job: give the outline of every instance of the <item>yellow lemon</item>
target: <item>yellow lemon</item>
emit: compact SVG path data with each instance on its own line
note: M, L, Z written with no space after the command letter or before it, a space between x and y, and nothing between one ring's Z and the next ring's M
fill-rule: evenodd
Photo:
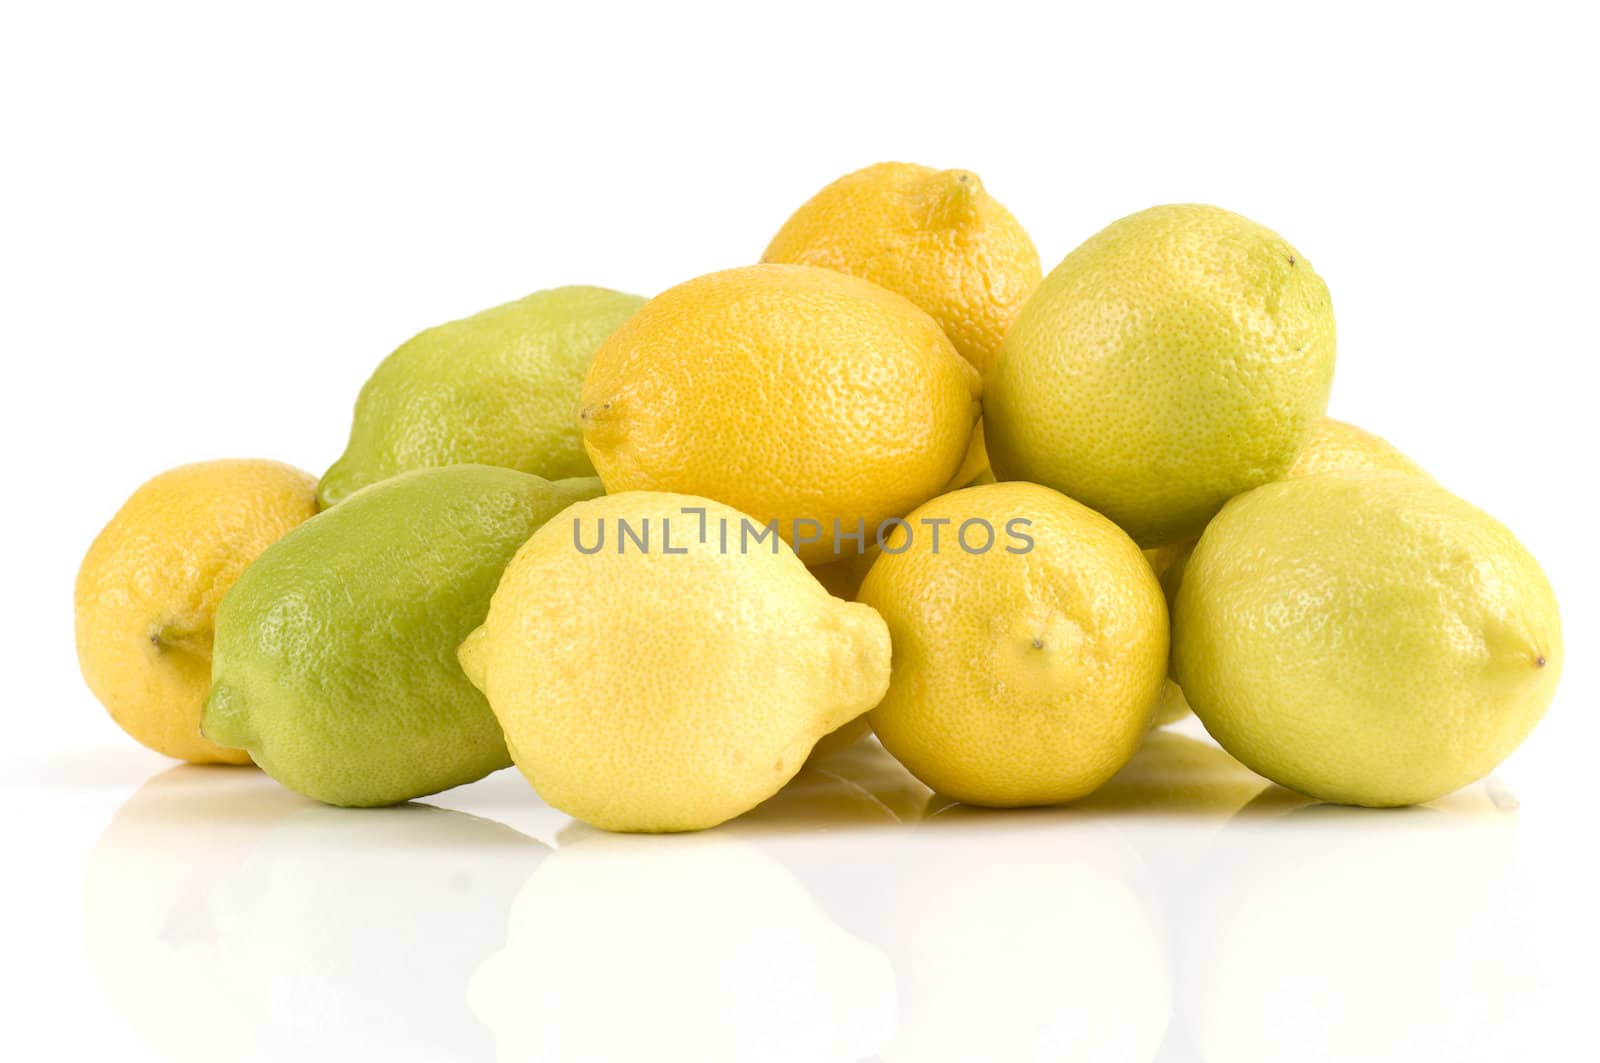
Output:
M1324 416L1317 423L1309 440L1285 478L1295 478L1327 472L1360 471L1389 471L1405 473L1431 479L1428 474L1385 439L1348 423Z
M874 545L861 552L852 551L838 559L808 566L812 574L831 595L848 601L853 601L861 583L878 553ZM852 720L837 730L821 738L814 748L810 760L815 761L830 757L870 734L870 727L864 715Z
M979 379L934 320L903 297L856 277L808 266L758 265L702 276L653 298L599 348L583 385L580 418L585 447L608 492L652 489L710 497L777 526L805 562L818 563L834 557L835 531L872 538L881 521L901 516L948 484L962 462L978 411Z
M945 493L975 484L994 481L988 458L981 419L974 426L969 442L968 448L960 467L941 493Z
M848 174L824 188L792 215L767 247L761 261L820 266L859 276L906 297L938 321L959 352L984 374L991 365L1002 340L1042 278L1041 262L1032 241L1013 215L987 192L976 174L965 170L938 170L917 164L885 162ZM970 485L989 469L980 423L975 430L963 466L947 487L951 490Z
M1175 605L1173 661L1178 681L1207 730L1242 763L1277 783L1326 802L1380 806L1414 804L1440 797L1487 774L1527 736L1553 697L1562 662L1561 628L1554 593L1537 563L1503 525L1461 499L1414 475L1389 472L1324 473L1267 485L1232 500L1205 531L1188 563Z
M883 620L870 608L831 597L787 547L773 537L751 540L762 525L746 514L707 499L666 493L628 492L576 504L534 534L512 560L494 594L485 623L463 643L459 656L468 677L487 695L517 766L548 803L594 826L616 831L674 831L707 828L751 809L796 775L818 739L870 709L888 686L890 646Z
M1276 233L1236 214L1206 205L1159 206L1113 223L1068 255L1029 299L985 380L985 434L990 460L997 478L1030 480L1051 486L1111 517L1146 548L1194 538L1229 497L1282 476L1297 458L1327 402L1334 369L1335 331L1329 292L1302 254Z
M839 557L819 564L807 565L813 576L833 595L848 601L854 601L861 584L880 552L875 543L870 543L860 553L851 548Z
M859 553L852 551L836 560L808 566L812 574L829 593L838 598L853 602L861 583L877 555L877 549L874 545ZM827 758L851 746L872 732L864 714L850 721L835 731L819 739L809 759L815 761Z
M81 565L75 587L76 642L81 671L89 687L119 726L144 745L168 756L197 763L248 764L248 753L219 746L200 735L201 709L209 687L215 610L223 595L255 557L291 529L316 513L315 477L289 466L266 460L224 460L182 466L159 475L138 488L95 539Z
M826 186L792 215L769 244L761 261L825 267L864 278L907 297L938 322L963 356L983 372L1043 274L1034 243L1009 211L988 193L976 174L965 170L939 170L917 164L886 162L855 171Z
M1133 755L1144 735L1167 669L1168 625L1162 590L1137 546L1108 519L1048 488L1023 482L976 486L939 497L918 508L887 539L857 597L880 612L889 626L895 652L889 693L868 717L883 745L929 787L966 803L999 806L1053 803L1084 796L1112 776Z

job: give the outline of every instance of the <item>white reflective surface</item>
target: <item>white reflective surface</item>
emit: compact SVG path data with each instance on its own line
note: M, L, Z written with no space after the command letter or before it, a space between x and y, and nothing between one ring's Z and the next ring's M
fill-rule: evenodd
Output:
M91 988L64 1039L116 1059L237 1060L1092 1060L1105 1062L1538 1059L1564 997L1576 994L1522 846L1517 798L1495 778L1426 808L1381 813L1315 805L1248 773L1190 724L1159 734L1109 786L1076 806L999 813L955 804L923 788L870 740L807 769L781 794L748 816L702 835L639 837L598 833L543 806L513 771L410 807L344 811L306 803L251 769L170 767L127 787L102 763L58 761L32 780L38 791L84 785L74 772L99 773L110 820L86 841L81 886L82 955L64 969Z
M1594 465L1600 164L1593 4L1363 5L1211 4L740 4L734 14L691 4L190 4L8 3L0 32L0 293L5 352L4 673L0 786L0 1061L108 1061L817 1060L1559 1061L1592 1057L1599 990L1594 762L1600 739ZM1330 414L1383 435L1449 488L1506 522L1543 565L1560 599L1568 656L1556 704L1498 777L1422 811L1379 813L1316 808L1258 780L1198 738L1157 740L1110 788L1076 807L1001 814L944 806L869 747L809 772L753 815L694 839L605 838L571 825L509 771L407 810L350 813L309 806L253 772L182 769L133 745L83 687L72 643L72 578L93 536L139 482L182 461L272 457L320 474L347 444L352 399L384 355L419 330L540 289L582 282L646 294L755 258L791 211L835 176L891 157L973 170L1030 231L1047 269L1112 219L1161 202L1213 202L1273 226L1308 254L1334 295L1340 354Z

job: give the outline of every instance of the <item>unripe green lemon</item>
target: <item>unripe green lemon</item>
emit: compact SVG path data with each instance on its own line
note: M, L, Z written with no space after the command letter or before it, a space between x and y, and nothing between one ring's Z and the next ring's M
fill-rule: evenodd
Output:
M365 486L414 469L473 463L514 469L554 480L595 475L581 442L576 416L582 379L598 346L646 302L643 298L598 287L568 286L539 292L421 332L386 357L360 391L346 452L324 474L317 491L322 506L332 506Z
M395 804L473 781L511 763L500 727L482 696L463 673L454 654L461 640L482 622L505 565L534 531L569 505L601 493L594 477L551 481L513 470L477 464L407 472L374 485L308 520L263 552L230 589L217 610L211 688L200 719L205 736L221 745L244 749L263 770L288 788L329 804L360 807Z
M1326 405L1334 370L1335 332L1329 292L1303 255L1276 233L1239 215L1207 205L1155 207L1115 222L1074 250L1044 279L1004 341L985 382L984 411L989 459L998 479L1044 483L1111 517L1145 548L1195 538L1229 497L1280 477L1293 465Z

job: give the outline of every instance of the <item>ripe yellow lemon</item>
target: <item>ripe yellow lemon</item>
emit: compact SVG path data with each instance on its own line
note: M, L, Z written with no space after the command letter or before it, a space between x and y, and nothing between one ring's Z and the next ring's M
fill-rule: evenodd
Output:
M879 552L877 546L873 545L859 554L853 551L835 560L807 566L812 574L830 594L847 601L853 601L862 582Z
M889 162L872 165L834 181L797 210L770 243L761 261L821 266L861 277L906 297L938 321L959 352L983 374L991 365L1002 340L1041 279L1042 271L1035 245L1013 215L987 192L976 174L965 170L938 170L917 164ZM970 485L989 469L980 423L974 432L966 458L947 490Z
M580 418L585 447L608 492L651 490L703 495L735 507L764 523L774 521L805 562L817 563L832 559L835 525L846 535L864 531L868 543L883 520L903 515L948 483L962 462L978 411L979 379L932 318L901 296L853 276L809 266L758 265L702 276L653 298L599 348L583 385Z
M265 460L225 460L181 466L158 476L138 488L95 539L81 565L75 587L76 642L81 671L89 687L120 727L143 744L170 757L197 763L248 764L248 753L215 745L200 735L201 709L209 687L215 610L223 595L253 559L292 528L316 514L315 477L289 466Z
M1389 471L1405 473L1431 479L1428 474L1386 440L1381 437L1351 424L1324 416L1317 423L1306 445L1284 478L1295 478L1327 472L1360 471Z
M941 494L979 483L995 482L989 462L985 442L981 417L973 429L966 453L959 468Z
M878 551L875 545L861 552L852 551L838 559L808 566L812 574L831 595L852 602ZM872 732L864 715L854 719L820 739L814 748L810 760L815 761L829 757L854 744Z
M985 381L985 433L990 460L997 478L1030 480L1054 487L1114 519L1145 548L1195 538L1226 500L1244 490L1278 479L1292 466L1325 408L1334 369L1335 324L1326 286L1299 252L1276 233L1236 214L1206 205L1159 206L1113 223L1068 255L1030 298Z
M1375 806L1418 804L1445 795L1487 774L1526 737L1552 699L1562 664L1562 638L1555 597L1540 567L1508 530L1477 508L1415 475L1391 472L1324 473L1267 485L1232 500L1205 531L1186 567L1175 610L1173 663L1184 694L1210 733L1242 763L1277 783L1324 801Z
M889 693L868 717L883 745L930 788L970 804L1009 806L1059 802L1086 795L1112 776L1133 755L1145 733L1166 672L1168 633L1166 609L1158 581L1136 545L1108 519L1048 488L1026 483L996 483L946 494L919 507L892 533L860 589L859 600L878 609L888 624L895 651Z
M961 353L983 373L1043 273L1033 241L1008 210L988 193L976 174L965 170L942 170L910 163L884 162L855 171L826 186L792 215L769 244L761 261L818 266L856 275L903 295L936 319Z
M786 545L772 538L752 543L745 530L761 526L747 515L708 499L666 493L628 492L576 504L535 533L514 557L492 599L486 621L460 647L461 664L499 718L515 763L546 802L594 826L617 831L677 831L707 828L755 807L797 773L818 739L870 709L888 684L890 648L885 624L872 608L831 597Z

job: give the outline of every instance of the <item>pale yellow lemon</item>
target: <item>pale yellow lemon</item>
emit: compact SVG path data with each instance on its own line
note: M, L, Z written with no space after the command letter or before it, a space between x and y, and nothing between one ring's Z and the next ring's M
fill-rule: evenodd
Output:
M1207 527L1186 567L1174 612L1174 670L1190 704L1213 737L1245 765L1280 784L1326 802L1380 806L1416 804L1442 796L1487 774L1531 732L1553 697L1564 654L1555 595L1538 564L1504 526L1463 500L1413 474L1389 472L1323 473L1270 484L1235 498Z
M1324 416L1317 424L1307 444L1284 478L1289 479L1329 472L1389 471L1409 474L1431 480L1428 474L1385 439L1348 423ZM1174 604L1184 571L1195 545L1195 539L1145 552L1162 585L1170 610ZM1154 726L1163 726L1186 717L1191 711L1181 687L1169 676L1155 713Z
M705 498L658 492L627 492L578 503L535 533L506 568L485 621L462 645L459 657L469 678L483 691L502 726L515 763L546 802L590 824L614 831L680 831L709 827L748 811L797 774L818 739L861 715L880 699L888 683L890 650L887 629L874 609L830 596L786 545L771 539L747 548L742 531L755 523L748 515Z

